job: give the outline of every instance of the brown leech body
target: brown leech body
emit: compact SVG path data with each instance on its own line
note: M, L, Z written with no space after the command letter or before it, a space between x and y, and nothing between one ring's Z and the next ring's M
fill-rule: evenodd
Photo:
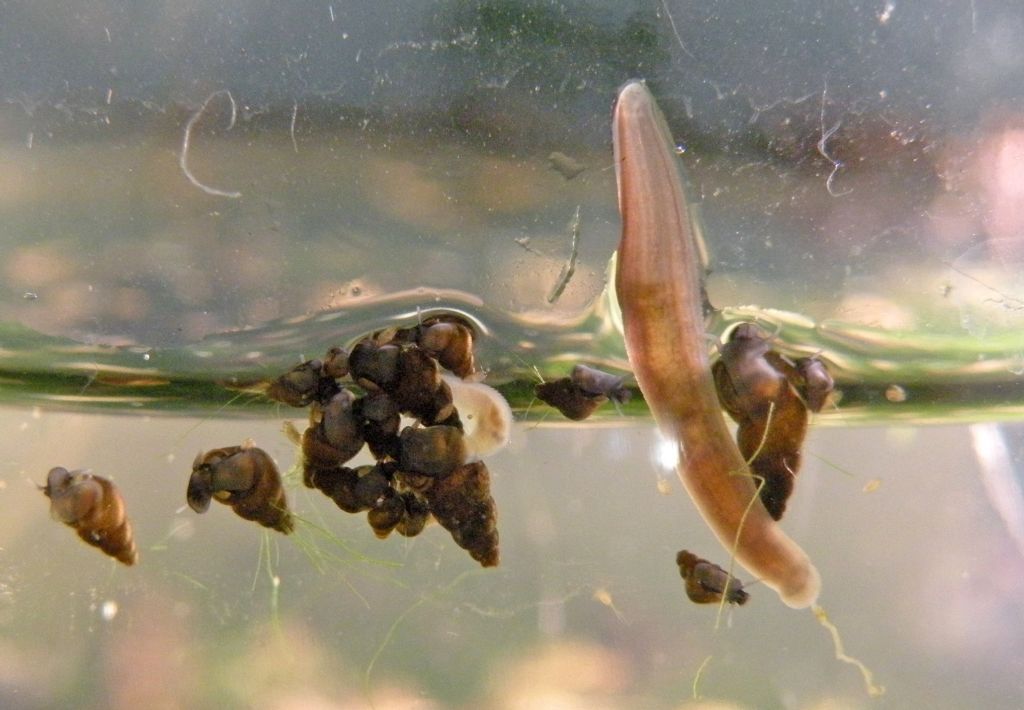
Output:
M626 348L636 379L662 432L677 442L684 451L677 469L681 480L703 517L726 549L734 552L741 565L777 592L786 604L799 609L815 603L820 589L820 576L802 549L784 533L756 498L756 482L729 433L720 409L706 349L698 252L689 222L681 179L671 135L646 85L635 81L622 87L614 110L613 137L620 209L623 225L617 265L616 288L624 325Z
M81 471L68 471L62 467L55 467L48 472L47 485L41 489L51 502L51 516L75 529L81 539L87 543L100 549L106 554L129 566L135 564L138 558L131 525L126 516L124 501L114 484L105 478Z

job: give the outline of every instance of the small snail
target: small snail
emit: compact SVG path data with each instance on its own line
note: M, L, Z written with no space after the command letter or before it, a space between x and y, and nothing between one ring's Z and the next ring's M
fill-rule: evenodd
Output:
M427 476L440 477L446 476L466 461L467 451L463 433L456 427L439 425L424 427L405 427L400 436L400 447L399 468L403 471Z
M568 377L540 383L535 386L535 396L545 403L557 409L564 416L575 421L580 421L586 419L602 404L608 399L604 397L588 395L580 389Z
M366 510L368 506L362 505L356 495L355 488L359 478L356 470L342 466L331 466L322 468L310 467L308 463L304 471L304 482L307 487L318 489L334 501L339 508L348 513L357 513Z
M378 459L386 457L398 459L400 448L398 433L401 418L398 407L384 391L373 391L358 399L353 406L353 410L360 422L362 434L373 456Z
M726 602L743 606L748 600L750 595L743 589L742 583L734 577L730 576L726 570L685 550L677 553L676 561L681 576L685 581L685 587L688 598L695 603L701 604L721 602L724 596Z
M558 409L564 416L575 421L586 419L599 407L610 399L619 404L625 403L630 399L631 391L623 385L623 378L579 363L573 368L570 377L541 383L535 387L535 393L538 399Z
M420 347L408 344L400 349L396 364L397 375L391 386L385 389L402 412L411 415L427 425L438 423L451 417L454 412L451 388L442 380L438 363Z
M499 561L498 534L496 527L496 509L494 501L490 494L490 475L483 462L479 461L458 466L450 475L438 479L423 493L437 522L450 532L454 541L484 567L497 566Z
M430 516L430 509L428 504L410 490L401 494L404 505L404 513L400 522L396 525L395 530L400 534L406 537L415 537L425 528Z
M340 347L335 346L329 348L323 359L322 368L322 372L324 376L334 379L339 379L346 376L349 371L349 353Z
M293 530L294 524L288 506L279 471L272 458L263 450L251 445L219 448L197 455L188 484L186 497L189 505L196 513L204 513L208 508L211 497L229 506L241 517L286 534Z
M575 386L589 396L603 396L619 404L624 404L630 400L632 391L623 385L623 377L614 375L582 364L576 364L571 373L570 378Z
M323 405L314 405L310 417L310 425L302 435L302 447L306 465L317 467L334 466L346 463L360 451L364 443L362 425L354 411L356 398L349 390L342 389Z
M452 317L441 316L426 320L420 328L417 340L419 346L438 361L441 366L463 379L475 372L473 349L473 331L469 325Z
M350 374L357 384L367 389L388 389L395 381L398 375L398 366L399 346L391 344L381 345L371 338L365 338L354 346L349 356L348 361Z
M376 503L367 514L367 521L377 537L381 539L388 537L402 521L406 514L406 506L403 497L392 488L388 488L386 493L380 497Z
M798 389L801 393L809 410L816 413L822 410L834 390L834 380L823 362L818 357L809 357L796 360L796 367L801 379Z
M69 471L62 467L55 467L49 471L46 484L41 490L50 500L50 511L53 518L75 529L82 540L100 549L106 554L129 566L137 562L138 556L131 525L126 516L123 498L112 482L105 478L83 471Z

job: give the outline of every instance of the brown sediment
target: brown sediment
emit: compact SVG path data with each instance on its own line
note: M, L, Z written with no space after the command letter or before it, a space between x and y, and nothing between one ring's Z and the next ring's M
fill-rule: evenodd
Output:
M617 264L616 289L624 325L626 348L636 379L662 432L679 443L683 451L677 471L681 481L712 531L743 567L778 593L784 603L798 609L815 603L820 589L820 576L802 549L784 533L758 500L756 482L727 429L716 394L706 348L699 257L690 225L679 169L670 132L646 85L634 80L621 89L614 111L613 139L620 211L623 224Z

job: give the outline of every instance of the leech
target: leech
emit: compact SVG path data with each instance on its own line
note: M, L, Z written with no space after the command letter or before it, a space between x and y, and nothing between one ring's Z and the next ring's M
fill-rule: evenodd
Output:
M662 433L681 447L677 474L704 519L723 545L749 573L777 592L784 603L793 608L805 608L817 601L821 578L803 550L774 522L758 499L754 479L727 428L715 390L706 348L699 259L691 228L671 134L646 85L632 80L621 89L614 111L613 137L619 204L623 224L617 264L616 289L624 325L626 349L637 382Z

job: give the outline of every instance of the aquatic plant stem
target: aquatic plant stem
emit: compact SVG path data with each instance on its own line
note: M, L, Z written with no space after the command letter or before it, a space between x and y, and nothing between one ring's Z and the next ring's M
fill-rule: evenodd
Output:
M615 285L623 320L627 353L638 384L663 434L681 447L677 474L710 528L743 567L778 593L784 604L802 609L817 601L821 578L803 550L785 534L756 498L755 482L725 423L712 379L705 336L699 256L691 228L680 174L670 132L650 92L642 82L630 81L621 90L614 110L613 140L622 230Z

